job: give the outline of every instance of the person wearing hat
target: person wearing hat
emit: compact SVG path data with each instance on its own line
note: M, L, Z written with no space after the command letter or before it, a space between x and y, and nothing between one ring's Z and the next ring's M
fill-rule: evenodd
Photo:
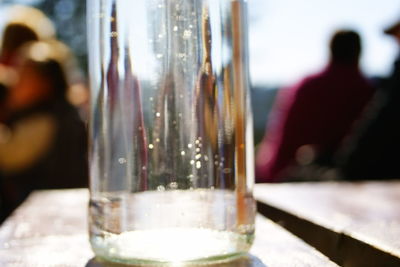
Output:
M399 40L400 42L400 21L397 22L384 30L384 33L391 36L396 38L398 42Z
M16 59L19 55L20 48L26 44L33 41L52 39L55 35L55 30L52 23L43 12L35 8L21 5L13 5L5 9L4 15L5 13L6 15L4 19L5 24L0 39L0 122L4 120L5 115L5 101L11 87L15 84L17 77L15 68L17 63Z
M400 169L398 166L398 159L400 151L400 128L398 125L400 118L400 53L396 60L391 74L387 80L378 91L370 108L363 120L362 126L360 131L354 133L349 139L349 145L343 148L343 152L340 156L339 161L341 176L345 179L355 180L374 179L395 179L400 178ZM384 33L396 40L400 49L400 21L399 21L384 30Z

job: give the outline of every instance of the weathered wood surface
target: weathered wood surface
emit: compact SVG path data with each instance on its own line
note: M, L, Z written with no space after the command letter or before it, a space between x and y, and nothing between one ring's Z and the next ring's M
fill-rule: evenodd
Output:
M390 182L362 182L358 183L338 182L312 183L262 184L258 184L255 189L255 195L258 202L259 212L270 218L318 249L339 265L348 266L400 266L400 182L395 180Z
M123 265L106 263L95 259L89 245L87 231L87 213L88 193L86 189L73 190L41 191L33 193L0 228L0 266L38 266L42 267L55 266L73 266L92 267L121 266ZM215 267L248 267L301 266L337 266L316 250L277 225L261 216L258 216L257 221L256 239L249 255L233 262L215 265Z

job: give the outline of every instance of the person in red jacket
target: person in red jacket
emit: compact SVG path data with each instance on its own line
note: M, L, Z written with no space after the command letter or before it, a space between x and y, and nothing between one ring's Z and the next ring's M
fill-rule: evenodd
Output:
M320 72L305 78L293 87L281 90L278 95L263 141L259 147L256 159L256 176L257 182L275 182L284 180L291 177L296 166L309 163L320 157L329 158L336 150L373 95L375 89L359 70L359 61L361 50L361 44L360 37L356 32L348 30L341 30L334 34L330 43L330 60L326 67Z

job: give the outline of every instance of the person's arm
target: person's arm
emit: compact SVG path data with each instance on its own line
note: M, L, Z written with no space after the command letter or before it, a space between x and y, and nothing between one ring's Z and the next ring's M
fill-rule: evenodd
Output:
M0 137L0 167L3 172L13 172L30 167L48 151L53 141L56 129L56 124L54 119L51 115L38 114L22 120L16 124L13 130L7 129L3 127L3 136Z

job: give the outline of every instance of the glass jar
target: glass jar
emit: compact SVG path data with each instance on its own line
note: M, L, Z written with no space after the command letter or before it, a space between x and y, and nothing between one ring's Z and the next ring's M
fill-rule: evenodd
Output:
M90 242L96 255L110 261L145 264L177 262L189 263L224 261L247 252L254 238L255 203L252 194L254 180L252 120L249 96L246 15L246 2L239 0L88 0L88 34L91 87L90 150Z

